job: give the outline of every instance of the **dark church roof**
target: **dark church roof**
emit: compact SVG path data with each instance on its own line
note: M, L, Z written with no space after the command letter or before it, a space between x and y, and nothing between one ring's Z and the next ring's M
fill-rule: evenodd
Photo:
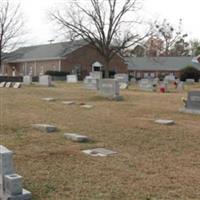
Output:
M157 71L178 71L188 66L192 66L200 70L200 63L199 63L192 57L129 57L125 59L128 65L128 70L133 70L150 71L148 70Z
M88 44L88 43L82 40L77 40L79 41L74 41L58 43L49 44L33 46L26 47L22 47L8 54L8 56L5 62L9 63L20 62L32 61L47 60L52 60L61 59L65 57L65 56L82 47Z

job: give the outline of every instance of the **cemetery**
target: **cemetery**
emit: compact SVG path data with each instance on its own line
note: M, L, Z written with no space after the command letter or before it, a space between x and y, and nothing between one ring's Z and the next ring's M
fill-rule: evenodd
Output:
M66 81L53 83L56 87L51 87L47 84L36 86L28 83L23 85L22 89L18 90L10 88L0 88L1 98L1 127L0 132L2 151L5 147L13 151L13 161L16 171L10 171L0 183L1 195L11 190L16 194L15 188L19 189L18 195L25 195L24 199L48 200L82 199L86 200L103 199L137 199L146 200L150 196L154 199L198 199L198 194L194 193L199 189L200 174L198 169L200 156L200 116L189 112L180 112L181 108L198 113L200 109L199 97L200 83L186 84L184 90L162 93L158 92L153 92L150 86L153 82L143 81L144 90L140 88L138 83L130 84L127 90L120 90L120 85L116 79L98 79L97 74L90 78L98 81L98 89L88 90L83 82L66 84ZM11 175L17 173L18 184L14 188ZM115 101L122 96L124 101ZM27 190L22 190L22 176L23 178L23 187ZM186 99L185 103L180 100L184 97Z

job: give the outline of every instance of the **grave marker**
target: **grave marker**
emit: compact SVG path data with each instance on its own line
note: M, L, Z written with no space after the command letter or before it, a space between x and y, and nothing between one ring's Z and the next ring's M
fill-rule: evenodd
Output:
M66 139L71 140L77 142L88 142L89 140L89 138L87 136L81 135L74 133L65 133L64 136Z
M92 71L94 72L90 72L90 77L92 77L94 79L98 79L98 80L102 79L102 72L100 71Z
M93 149L83 150L82 152L91 156L98 157L96 156L104 157L118 153L116 152L108 149L102 148L97 148Z
M154 91L155 89L153 83L153 81L149 79L141 79L139 82L139 88L144 91Z
M0 88L1 88L5 87L6 83L7 82L1 82L0 84Z
M77 75L67 75L67 83L77 83L78 81L78 79Z
M196 114L200 114L200 91L189 91L188 94L188 96L185 107L184 108L180 110L182 112Z
M3 200L31 200L31 196L32 196L30 192L22 188L22 176L19 175L15 173L14 172L12 157L13 153L5 147L1 145L0 146L0 199Z
M51 76L47 75L43 75L39 76L39 84L43 86L48 86L48 87L52 86L52 80Z
M23 79L23 84L26 85L31 85L32 83L32 76L26 75L28 76L24 76Z
M84 80L84 85L86 89L95 90L99 90L99 79L95 79L89 76L86 76Z
M57 131L57 127L53 125L45 124L33 124L32 127L43 132L50 133Z
M155 123L163 125L171 125L175 124L174 120L173 120L159 119L154 121L156 122Z
M7 88L13 87L12 86L12 82L7 82L5 86Z
M50 102L52 101L56 101L56 98L50 97L46 98L42 98L42 100Z
M20 88L21 88L21 83L20 82L16 82L15 84L14 82L13 88L17 89Z
M122 100L122 98L123 97L119 96L119 84L117 80L113 79L104 79L100 80L100 95L107 98L117 100Z

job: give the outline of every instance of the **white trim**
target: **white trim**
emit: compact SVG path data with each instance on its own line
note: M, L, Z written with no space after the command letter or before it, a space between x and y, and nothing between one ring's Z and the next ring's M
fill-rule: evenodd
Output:
M59 71L61 71L61 60L59 60Z
M36 77L37 73L37 61L35 61L34 64L34 74Z

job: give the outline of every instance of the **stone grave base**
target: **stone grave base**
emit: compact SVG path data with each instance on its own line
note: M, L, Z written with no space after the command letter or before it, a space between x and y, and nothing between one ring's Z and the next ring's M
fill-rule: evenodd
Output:
M123 96L115 96L111 97L104 97L110 100L117 101L123 101L124 100Z
M14 196L10 195L12 196L8 195L5 195L7 200L31 200L32 198L31 192L28 191L24 189L22 190L22 194L16 195Z
M182 108L178 110L182 113L193 114L200 115L200 110L189 109L185 108Z

